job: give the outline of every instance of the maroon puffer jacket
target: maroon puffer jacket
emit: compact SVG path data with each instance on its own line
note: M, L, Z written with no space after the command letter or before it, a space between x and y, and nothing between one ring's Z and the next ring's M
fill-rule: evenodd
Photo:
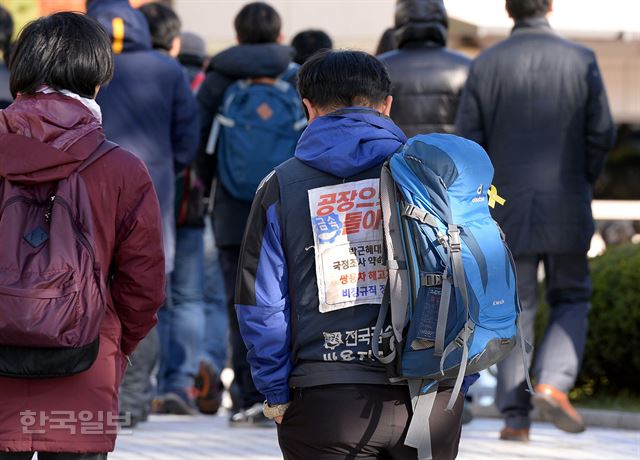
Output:
M74 376L60 378L32 380L0 378L0 451L99 452L113 451L115 441L115 418L118 414L118 389L126 364L126 358L156 323L156 312L164 299L164 263L159 206L150 178L143 163L127 151L118 148L105 155L80 173L86 184L93 211L96 245L101 266L111 275L107 312L101 327L99 356L90 369ZM36 151L4 148L0 136L0 176L15 181L46 182L62 169L70 173L105 140L102 128L89 110L79 101L57 94L38 94L34 96L19 96L11 106L0 113L0 133L17 134L43 142L59 150L55 159Z

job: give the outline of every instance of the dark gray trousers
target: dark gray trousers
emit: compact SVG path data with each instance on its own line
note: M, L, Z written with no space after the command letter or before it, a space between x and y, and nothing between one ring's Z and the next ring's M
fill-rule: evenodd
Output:
M285 460L311 459L316 460L417 460L417 451L404 443L412 413L411 402L408 387L401 385L351 385L337 384L293 390L292 401L284 416L282 423L278 427L278 440ZM457 455L461 432L461 421L464 397L460 392L452 413L444 411L452 393L452 388L442 388L437 394L434 406L429 420L433 460L454 460Z
M521 323L524 335L529 343L534 344L534 328L538 299L538 282L537 277L539 261L543 261L545 274L546 298L551 310L545 333L535 353L532 375L538 383L549 384L567 393L573 386L577 377L585 345L587 329L587 317L590 306L591 290L591 281L586 254L543 255L519 256L515 258L518 280L518 289L522 306ZM498 382L496 394L496 405L505 418L506 426L513 428L528 428L530 424L529 413L531 409L529 394L526 390L525 375L520 349L516 348L505 360L498 364ZM532 356L530 352L527 365L531 365Z
M125 414L131 414L132 418L142 419L149 413L151 402L155 395L155 390L152 384L152 376L159 363L160 353L160 342L157 327L154 327L144 339L139 343L131 358L131 365L127 366L126 372L120 387L119 396L119 412Z

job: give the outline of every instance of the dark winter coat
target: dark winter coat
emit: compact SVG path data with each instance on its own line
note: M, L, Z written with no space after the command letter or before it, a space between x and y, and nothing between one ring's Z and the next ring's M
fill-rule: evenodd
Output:
M128 0L96 0L89 5L88 14L98 20L109 33L114 41L112 24L115 17L122 18L124 22L124 34L121 52L114 55L115 69L113 80L99 92L97 100L102 109L104 130L109 138L133 153L145 162L157 192L163 216L163 229L167 271L171 271L173 267L175 240L174 202L175 186L175 174L194 161L199 139L198 108L184 71L177 61L165 54L152 50L147 21L141 13L130 6Z
M51 452L107 452L113 450L118 409L118 388L127 363L126 358L156 323L156 312L164 298L164 265L158 203L151 180L143 163L124 149L118 148L111 151L81 172L93 210L95 243L103 278L108 281L107 310L101 326L99 355L91 368L74 376L48 379L26 380L0 377L0 452L46 451ZM35 96L21 96L7 109L0 113L0 175L13 181L48 182L62 173L69 174L103 142L105 136L99 122L81 102L58 94L39 94ZM30 149L4 149L2 138L3 133L16 134L42 142L59 151L55 158ZM23 411L35 413L32 424ZM40 424L40 414L53 418ZM75 420L57 427L61 419L69 421L72 416ZM24 431L46 430L42 433L29 433ZM85 423L78 421L79 416L84 417ZM57 415L51 411L64 411Z
M277 77L285 72L292 60L293 48L276 44L255 44L253 45L241 45L230 48L212 58L206 77L197 95L200 108L201 143L198 155L198 172L206 187L210 187L216 174L216 155L206 155L205 150L213 121L223 103L224 95L229 86L237 80L256 77ZM213 211L216 242L219 247L240 246L250 210L251 204L234 198L226 191L218 180L217 185L210 196L214 199Z
M494 183L498 192L506 201L505 206L496 206L494 216L505 232L509 245L516 255L550 253L584 253L588 250L594 227L591 211L592 187L603 167L607 154L615 139L615 129L610 112L605 89L593 51L556 35L543 17L518 22L509 38L482 53L473 63L459 109L456 125L458 133L481 144L487 151L495 167Z
M459 99L466 80L471 61L465 55L446 49L448 21L445 8L441 0L408 0L397 4L395 38L400 49L382 54L379 58L386 66L391 76L393 101L391 116L408 137L435 132L452 133Z

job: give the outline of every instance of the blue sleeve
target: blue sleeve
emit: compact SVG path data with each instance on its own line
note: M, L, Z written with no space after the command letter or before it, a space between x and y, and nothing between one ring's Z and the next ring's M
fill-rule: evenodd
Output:
M272 175L260 188L254 201L245 234L241 251L236 292L236 310L240 331L248 351L247 356L256 388L264 395L270 404L282 404L288 402L290 397L288 382L292 367L290 349L291 338L289 297L288 292L288 270L282 242L282 234L279 216L279 193L276 175Z
M199 113L197 103L185 75L179 67L179 76L177 77L174 92L174 102L172 112L172 129L171 136L174 159L175 170L179 171L192 164L195 158L200 138L199 119Z

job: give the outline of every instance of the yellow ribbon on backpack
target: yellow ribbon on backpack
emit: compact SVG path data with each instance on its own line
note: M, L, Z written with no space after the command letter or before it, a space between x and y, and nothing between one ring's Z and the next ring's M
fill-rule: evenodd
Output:
M504 205L506 201L506 200L498 195L497 188L493 185L491 185L491 186L488 192L487 191L488 197L488 204L491 208L495 208L496 203L500 205Z

